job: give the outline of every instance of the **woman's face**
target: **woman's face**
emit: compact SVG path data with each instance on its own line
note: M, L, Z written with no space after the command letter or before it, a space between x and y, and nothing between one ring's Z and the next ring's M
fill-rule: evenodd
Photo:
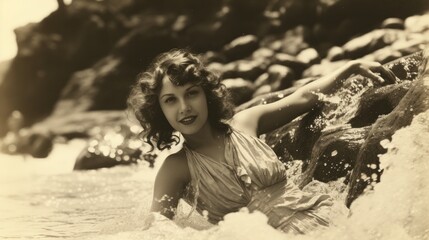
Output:
M207 122L208 116L208 112L206 96L201 86L190 83L188 83L182 86L175 86L170 80L168 76L164 76L162 83L162 87L158 99L163 112L170 125L176 130L186 135L196 134Z

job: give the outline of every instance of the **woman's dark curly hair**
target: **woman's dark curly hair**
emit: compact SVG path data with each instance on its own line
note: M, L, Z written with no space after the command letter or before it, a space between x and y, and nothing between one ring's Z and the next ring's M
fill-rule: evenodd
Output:
M208 121L212 127L226 133L230 133L230 126L224 121L231 118L233 114L233 106L231 103L229 93L218 77L212 72L207 69L200 58L186 50L179 50L175 49L168 52L160 54L152 63L145 72L139 74L136 82L133 86L128 101L128 105L133 111L137 119L143 128L142 135L144 140L154 149L154 142L159 150L171 147L172 143L179 143L179 137L174 134L174 130L168 122L162 111L158 100L158 96L162 86L162 80L166 75L174 85L182 86L188 83L196 84L201 86L206 96L208 109Z

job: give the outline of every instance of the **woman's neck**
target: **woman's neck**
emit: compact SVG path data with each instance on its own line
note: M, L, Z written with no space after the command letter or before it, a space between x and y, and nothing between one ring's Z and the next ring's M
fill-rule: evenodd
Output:
M224 133L213 128L207 123L199 132L191 135L183 135L183 136L188 147L192 149L197 149L204 148L208 146L218 145L221 142L223 142Z

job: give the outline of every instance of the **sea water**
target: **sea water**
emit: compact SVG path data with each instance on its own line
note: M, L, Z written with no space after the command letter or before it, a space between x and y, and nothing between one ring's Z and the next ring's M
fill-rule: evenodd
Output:
M288 235L274 229L267 224L267 218L259 212L250 213L245 209L225 216L225 220L216 225L209 224L203 217L193 212L188 218L191 207L180 201L178 217L175 221L171 221L158 214L149 213L154 179L158 168L168 152L162 153L153 169L144 163L137 165L87 171L72 171L75 157L85 146L84 141L73 141L67 144L57 144L48 159L33 159L29 157L0 155L0 239L268 239L352 239L418 240L429 239L429 182L428 178L429 168L429 111L417 115L410 126L399 130L394 134L392 141L384 140L380 143L389 150L379 158L384 171L380 183L376 185L374 191L367 192L353 203L348 215L336 216L335 223L327 229L305 235ZM344 202L345 190L334 183L326 185L339 202Z

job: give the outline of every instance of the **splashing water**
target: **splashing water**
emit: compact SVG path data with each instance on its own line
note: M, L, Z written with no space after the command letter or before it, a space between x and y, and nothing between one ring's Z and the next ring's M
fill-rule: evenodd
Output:
M49 174L27 171L20 176L16 174L2 175L0 186L0 207L2 213L0 217L0 238L29 239L54 239L58 238L75 239L234 239L330 239L340 240L345 239L393 240L398 239L423 240L429 238L429 224L427 220L429 192L429 182L426 176L429 170L429 110L417 116L409 127L398 130L394 135L391 142L385 139L381 142L389 151L380 157L384 172L380 183L375 186L375 190L360 197L352 204L350 216L338 215L334 217L334 224L330 228L304 235L290 235L277 231L267 224L267 217L258 212L249 213L246 209L226 215L225 220L218 225L212 225L195 212L187 219L191 207L184 202L180 202L177 219L173 222L158 214L149 213L153 182L157 169L150 169L145 163L132 167L118 167L93 171L78 172L64 171ZM53 164L64 165L64 149L57 148L49 159L12 159L6 167L21 167L31 164L35 167L40 167L41 162L45 161L46 167ZM337 182L326 184L326 191L333 195L338 202L344 202L344 185ZM9 161L1 154L2 164ZM318 184L313 182L306 187L311 188ZM296 171L291 166L288 171ZM72 151L67 147L70 156Z
M354 117L357 111L360 100L363 93L374 86L372 81L359 76L351 78L348 83L348 87L341 88L337 93L333 94L313 93L318 97L320 101L324 102L324 110L322 114L324 120L325 128L329 129L332 126L336 126L345 124Z

